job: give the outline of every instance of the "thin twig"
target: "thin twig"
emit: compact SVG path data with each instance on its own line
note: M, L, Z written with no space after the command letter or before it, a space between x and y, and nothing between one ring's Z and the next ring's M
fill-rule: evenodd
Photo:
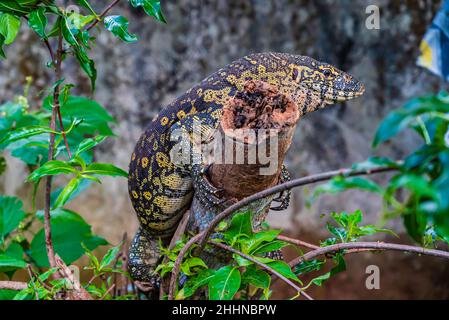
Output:
M209 241L210 244L228 251L238 255L249 261L253 262L255 264L277 276L277 277L281 279L293 288L299 293L305 297L310 300L314 299L311 297L299 287L290 280L278 272L267 265L231 247L227 245L220 243L212 241Z
M177 242L181 238L185 231L190 218L190 210L187 210L180 222L172 238L168 248L170 250L172 250L175 246ZM165 290L164 285L166 284L164 280L166 279L161 279L161 282L159 294L159 299L162 300L165 294ZM168 259L169 258L165 257L162 263L166 263Z
M46 248L51 269L52 268L56 267L55 254L51 236L50 211L52 180L52 176L47 176L46 178L44 212L44 225ZM58 42L58 50L54 61L55 67L55 73L56 81L60 81L61 77L62 51L62 43L63 43L61 30L59 31ZM56 85L54 89L52 114L50 122L50 127L54 132L56 128L56 118L58 113L59 105L60 86ZM54 160L55 134L50 132L50 137L48 155L48 161Z
M449 252L440 250L432 249L428 249L416 246L405 245L388 243L378 242L355 242L353 243L341 243L320 248L309 252L291 261L289 264L292 267L297 265L303 262L328 253L337 252L341 250L348 249L352 250L355 249L359 249L376 251L381 250L389 250L407 252L413 253L444 258L449 260Z
M176 286L177 279L179 274L181 264L183 259L185 255L193 244L197 242L203 235L203 233L200 233L191 238L182 249L181 249L175 262L172 270L172 274L170 280L169 291L168 296L168 300L173 300Z
M347 177L372 174L397 170L397 168L389 166L378 166L380 167L369 169L361 169L357 170L351 169L344 169L322 173L301 178L290 181L259 192L246 198L232 205L223 211L214 218L204 232L204 234L195 253L197 255L201 252L210 235L219 223L230 216L235 212L253 202L281 192L287 190L297 187L311 184L332 179L334 177L342 175Z
M34 295L35 293L36 300L39 300L39 296L37 288L34 282L34 278L32 273L31 270L31 266L29 265L27 265L27 271L29 275L30 279L31 282L34 290Z
M281 235L277 236L277 239L291 244L295 245L299 247L303 247L308 248L314 250L315 250L321 247L318 246L313 244L311 244L301 240L295 239Z
M0 281L0 289L12 290L16 291L20 291L28 288L28 284L26 282L8 281Z
M111 3L111 4L107 6L96 20L90 25L85 29L88 31L95 27L106 15L120 0L116 0Z
M115 288L116 285L114 284L109 288L108 289L100 299L100 300L104 300L106 297L110 292L111 291Z

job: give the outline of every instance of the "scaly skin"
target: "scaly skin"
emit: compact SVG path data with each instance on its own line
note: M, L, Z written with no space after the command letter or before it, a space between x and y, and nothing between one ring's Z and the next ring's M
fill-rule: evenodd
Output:
M244 83L249 80L261 80L276 86L284 94L291 96L298 106L301 116L337 102L346 101L361 95L364 90L363 85L349 75L328 64L319 62L311 58L283 53L260 53L244 57L217 71L189 90L163 109L160 113L150 124L139 140L132 155L129 171L129 193L140 222L140 228L134 239L130 249L129 270L134 280L151 283L154 279L151 275L160 258L159 242L166 243L172 237L183 214L191 206L193 191L190 166L177 166L170 161L170 151L175 142L170 140L170 135L174 130L186 128L195 119L202 120L206 128L213 130L217 128L223 106L229 98L234 96L238 90L242 90Z

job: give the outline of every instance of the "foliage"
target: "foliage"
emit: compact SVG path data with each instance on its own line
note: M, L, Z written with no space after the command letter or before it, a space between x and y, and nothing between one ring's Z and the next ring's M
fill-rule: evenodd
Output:
M176 299L186 299L202 292L207 292L208 299L216 300L247 299L261 296L262 299L268 299L271 294L271 273L255 263L236 254L226 256L226 252L218 253L228 258L222 261L222 265L215 268L208 268L202 259L192 256L194 245L181 263L182 278L186 279L176 295ZM278 230L265 230L254 232L251 226L251 212L242 212L233 216L231 223L222 223L217 229L211 241L225 244L266 265L285 277L302 285L301 277L320 270L325 266L326 260L317 260L305 261L298 265L292 270L286 262L268 258L267 254L291 245L276 238L282 232ZM353 213L332 213L331 217L337 226L328 223L328 229L333 236L322 242L322 246L327 246L332 244L356 241L362 237L376 234L380 232L392 232L385 229L379 229L372 225L362 225L362 212L358 210ZM335 253L331 258L334 264L333 268L329 271L312 279L308 285L301 289L305 290L312 285L321 286L325 280L338 273L346 270L344 251ZM177 242L172 250L161 248L168 261L159 265L156 271L162 277L171 272L181 249L186 245L187 237ZM209 244L204 250L208 251L213 250L217 253L213 244Z
M24 92L13 100L0 105L0 151L21 160L29 171L26 183L31 184L33 191L31 197L32 208L27 208L19 198L0 195L0 273L11 279L19 269L49 268L49 261L44 228L45 212L36 207L36 197L40 196L39 187L42 181L51 176L57 186L49 195L45 190L45 202L50 201L51 214L50 225L54 250L68 265L86 254L91 261L85 269L93 273L95 279L104 279L99 286L93 280L84 286L92 296L103 299L127 299L133 297L125 294L114 298L110 292L112 279L118 274L127 276L120 266L122 262L118 257L120 247L114 247L99 261L91 251L100 246L109 244L106 240L93 234L90 225L77 213L63 207L95 183L101 183L102 176L127 177L127 173L113 164L94 162L94 148L113 135L112 126L116 121L97 101L71 94L75 84L66 83L61 72L61 64L70 58L75 59L89 79L94 91L97 73L94 61L89 57L95 44L94 33L102 27L126 42L134 42L138 38L127 31L128 21L125 17L95 13L92 1L78 0L68 7L72 9L78 4L78 12L57 6L54 0L9 0L0 2L0 58L7 58L3 47L14 43L22 25L27 25L49 49L50 61L46 66L55 72L55 82L42 92L42 100L39 107L31 103L28 97L32 79L28 77ZM52 276L59 271L53 267L40 274L32 273L28 288L14 295L9 290L0 290L0 298L29 299L52 299L60 297L67 289L67 281L63 278L58 279ZM130 0L130 5L135 8L142 7L145 13L165 23L159 0ZM5 156L0 156L0 175L8 165Z
M416 132L422 140L422 145L406 157L403 162L398 163L388 158L373 157L364 162L355 164L353 169L371 169L381 165L396 168L398 172L388 182L386 186L381 187L369 178L351 177L338 176L329 182L316 188L312 196L312 201L318 196L325 193L337 193L351 189L356 189L376 193L382 197L384 205L384 215L386 219L401 217L409 235L418 243L427 246L435 245L435 241L442 241L449 242L449 132L449 95L445 93L436 95L420 97L408 102L401 108L390 113L382 122L374 137L373 146L377 147L382 143L386 143L403 130L410 129Z

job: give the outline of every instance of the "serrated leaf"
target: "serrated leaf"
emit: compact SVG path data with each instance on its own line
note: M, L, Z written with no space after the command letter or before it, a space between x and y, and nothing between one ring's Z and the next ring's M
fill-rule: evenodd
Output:
M104 18L104 22L106 29L122 40L129 43L137 41L137 37L134 35L129 33L128 28L129 23L127 19L122 16L115 15L113 16L109 16Z
M29 16L28 24L41 38L46 39L47 37L45 31L46 27L48 23L48 20L45 14L45 8L43 7L39 7L39 8L31 12Z

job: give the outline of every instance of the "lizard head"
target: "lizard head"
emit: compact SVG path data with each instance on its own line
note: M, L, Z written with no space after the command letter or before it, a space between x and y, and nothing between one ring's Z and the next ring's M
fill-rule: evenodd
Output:
M365 89L364 85L349 74L329 64L321 62L309 57L284 53L269 53L263 57L266 62L274 66L284 65L288 66L283 68L285 74L284 79L280 85L280 89L291 96L297 104L302 114L314 111L329 105L353 99L360 96L364 93Z
M351 75L329 64L321 62L307 56L290 55L289 60L290 77L294 85L299 106L303 105L308 112L325 107L327 105L333 104L353 99L362 95L365 90L365 86ZM304 106L307 102L309 104Z

